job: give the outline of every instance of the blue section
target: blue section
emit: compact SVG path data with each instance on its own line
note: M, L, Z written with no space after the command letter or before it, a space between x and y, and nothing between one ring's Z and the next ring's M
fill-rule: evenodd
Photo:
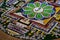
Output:
M48 32L46 30L42 29L36 25L32 24L31 26L41 30L41 31Z
M17 1L15 0L10 0L6 3L10 5L11 5L15 2Z
M50 29L49 27L49 30L45 29L47 30L42 29L38 26L34 24L31 25L31 26L39 29L45 32L49 33L51 29L55 26L57 22L52 22L53 26L52 24Z
M53 22L52 24L53 24L49 30L46 32L48 32L54 27L57 22Z

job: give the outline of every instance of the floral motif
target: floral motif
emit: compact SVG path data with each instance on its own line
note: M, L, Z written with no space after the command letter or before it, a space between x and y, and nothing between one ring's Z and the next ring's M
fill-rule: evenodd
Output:
M27 15L28 18L33 18L38 19L42 19L51 17L52 13L53 15L55 11L54 12L54 7L53 6L48 4L49 3L42 2L44 3L36 2L34 3L28 3L26 7L23 8L24 12L24 13L22 14Z

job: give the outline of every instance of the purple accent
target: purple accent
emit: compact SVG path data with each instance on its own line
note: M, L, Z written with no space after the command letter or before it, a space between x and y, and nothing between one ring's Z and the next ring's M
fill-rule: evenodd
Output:
M10 0L6 3L10 5L14 3L15 2L17 1L15 0Z
M12 25L8 25L8 27L6 28L8 28L21 34L24 34L26 32L22 30L18 27L16 27Z

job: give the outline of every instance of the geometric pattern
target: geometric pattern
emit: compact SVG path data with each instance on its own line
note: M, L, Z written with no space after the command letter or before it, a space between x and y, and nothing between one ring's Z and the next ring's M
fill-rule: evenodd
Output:
M48 5L50 4L43 2L45 3L38 2L34 2L36 3L28 3L26 7L23 8L24 11L23 14L24 15L28 16L26 17L32 19L33 18L38 19L42 19L51 17L55 12L54 7L52 5Z
M25 39L30 40L50 40L48 39L52 40L56 38L60 38L60 7L56 7L56 5L53 5L49 3L46 1L42 1L42 2L39 0L40 1L32 0L33 1L29 0L30 1L26 0L6 0L8 1L4 0L4 3L2 0L0 3L2 3L0 6L0 29L6 33L14 37L21 38L27 40Z

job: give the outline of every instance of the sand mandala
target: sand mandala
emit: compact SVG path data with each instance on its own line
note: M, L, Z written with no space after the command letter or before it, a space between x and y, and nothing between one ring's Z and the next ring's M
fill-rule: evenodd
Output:
M60 2L59 0L55 1L50 1L52 0L48 1L50 0L1 0L0 3L0 30L1 30L8 35L18 38L20 38L24 40L54 40L52 39L60 38L60 6L59 8L60 4L59 2Z

